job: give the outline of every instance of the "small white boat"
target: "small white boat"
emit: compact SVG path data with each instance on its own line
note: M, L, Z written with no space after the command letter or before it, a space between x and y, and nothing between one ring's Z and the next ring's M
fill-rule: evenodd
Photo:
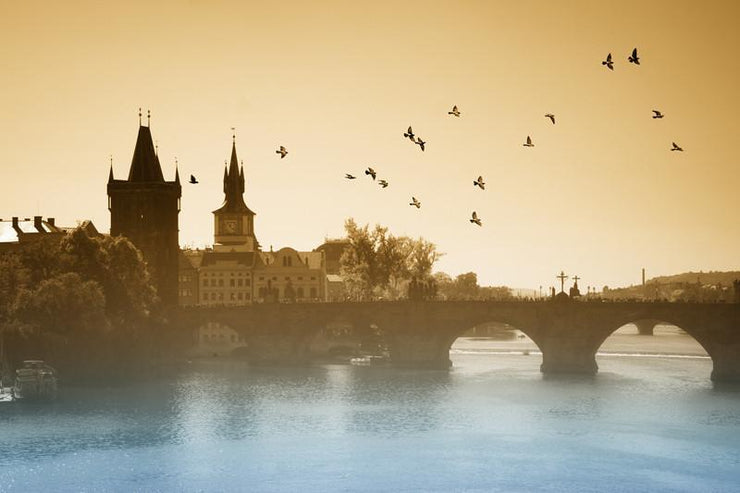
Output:
M385 356L379 355L364 355L366 356L355 357L350 359L350 364L354 365L363 366L367 366L381 364L387 361L389 359Z
M41 360L27 360L23 362L23 367L16 370L16 375L12 391L13 400L52 400L56 398L57 394L57 381L56 370Z

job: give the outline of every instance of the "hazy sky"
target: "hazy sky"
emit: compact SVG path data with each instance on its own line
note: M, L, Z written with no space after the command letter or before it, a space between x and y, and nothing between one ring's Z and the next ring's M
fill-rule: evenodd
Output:
M213 242L213 211L221 205L223 166L231 151L231 127L236 127L238 155L245 165L247 205L257 213L255 231L263 247L312 249L328 237L342 236L345 217L388 226L393 233L427 238L446 254L437 267L453 275L473 270L482 284L528 287L556 285L559 270L581 276L581 287L638 283L642 266L649 277L689 270L740 269L740 163L736 157L740 107L740 1L495 1L313 2L307 1L73 2L0 1L0 217L54 216L61 225L91 218L102 232L110 229L105 190L111 154L116 178L126 176L136 140L138 107L152 110L151 128L167 180L173 178L176 157L183 177L196 174L201 184L183 186L180 243L199 246ZM427 143L425 152L401 136L409 124ZM391 184L383 190L362 172L369 165ZM609 51L616 61L613 73L600 64ZM642 65L628 64L627 57L637 46ZM472 182L481 173L487 183L485 192L474 188ZM467 221L474 209L483 220L482 229ZM282 161L274 150L281 144L290 152ZM460 119L447 115L453 104L461 109ZM413 194L423 203L419 210L408 205ZM651 109L661 109L666 118L652 120ZM686 150L682 153L669 151L673 140ZM536 147L521 146L530 134ZM344 180L344 173L357 174L357 181ZM555 113L556 126L542 115Z

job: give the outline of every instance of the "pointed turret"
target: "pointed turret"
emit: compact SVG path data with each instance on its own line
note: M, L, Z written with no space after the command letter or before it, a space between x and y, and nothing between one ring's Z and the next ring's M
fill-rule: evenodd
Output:
M246 205L243 198L244 188L244 181L243 168L240 172L234 141L232 145L231 158L228 167L224 172L224 191L225 197L223 205L216 212L246 212L253 214Z
M239 183L240 181L240 191L243 195L245 189L244 187L245 183L244 174L243 161L240 170L240 178Z
M113 183L114 181L114 177L112 164L111 162L109 173L109 178L108 183Z
M128 178L128 182L164 182L162 170L153 145L152 136L149 127L140 126Z
M175 184L180 185L179 171L179 167L176 162Z

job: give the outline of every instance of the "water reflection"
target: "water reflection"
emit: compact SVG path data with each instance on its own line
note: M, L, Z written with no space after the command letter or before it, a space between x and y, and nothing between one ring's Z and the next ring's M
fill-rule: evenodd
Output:
M391 368L326 364L305 368L253 368L240 361L200 360L187 367L177 378L113 389L64 389L61 400L49 406L0 406L0 490L240 490L247 484L261 486L254 489L287 491L508 490L533 491L548 483L572 492L587 489L611 476L620 488L655 491L676 489L669 477L680 476L689 488L724 490L738 481L737 465L740 461L740 389L736 386L717 389L707 379L712 362L704 359L644 359L607 356L599 360L603 370L595 376L543 378L537 356L452 353L452 371L395 370ZM616 481L619 470L632 472ZM532 463L550 465L533 468Z

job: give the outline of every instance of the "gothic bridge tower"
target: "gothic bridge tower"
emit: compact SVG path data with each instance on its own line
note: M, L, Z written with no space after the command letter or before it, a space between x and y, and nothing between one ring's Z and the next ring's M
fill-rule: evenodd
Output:
M141 125L140 121L139 131L127 180L114 179L112 165L107 186L108 206L111 216L111 236L124 235L141 250L161 300L166 306L176 306L178 301L178 261L179 249L178 232L178 216L180 209L181 187L177 168L174 181L165 181L153 143L150 127Z

